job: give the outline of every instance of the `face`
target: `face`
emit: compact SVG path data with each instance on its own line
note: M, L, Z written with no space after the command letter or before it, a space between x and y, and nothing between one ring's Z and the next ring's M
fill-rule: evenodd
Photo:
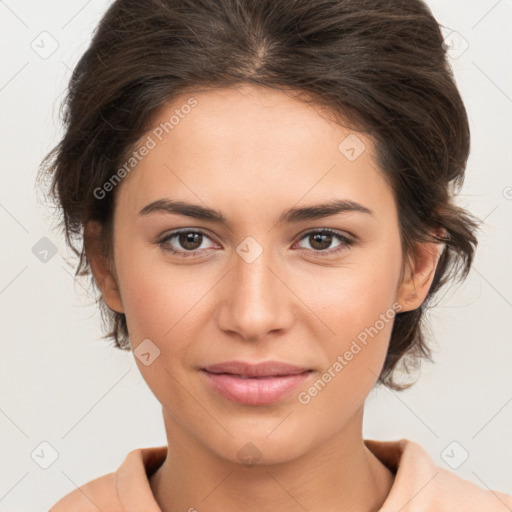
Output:
M139 140L148 149L118 186L114 222L114 261L118 290L102 288L109 307L126 315L132 349L143 378L162 405L167 423L226 460L240 461L240 450L256 450L262 462L289 461L342 432L360 411L383 366L396 311L408 309L403 299L407 284L400 281L403 261L396 207L392 191L376 163L371 139L338 124L318 109L282 92L246 86L180 96L160 111L153 124L154 128ZM299 369L265 366L266 376L243 378L259 363L271 362L290 364ZM215 366L228 362L239 362L243 366Z

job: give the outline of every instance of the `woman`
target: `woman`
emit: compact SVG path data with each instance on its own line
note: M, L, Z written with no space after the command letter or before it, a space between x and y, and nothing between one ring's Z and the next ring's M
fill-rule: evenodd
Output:
M439 25L421 0L118 0L109 8L73 74L66 103L66 131L61 142L42 165L62 214L67 240L80 258L76 274L90 274L100 293L100 305L116 348L132 350L143 378L161 404L168 445L133 450L116 471L98 478L65 496L51 510L157 511L202 510L473 511L511 509L512 497L481 488L434 464L423 447L407 439L385 442L361 437L365 399L376 384L399 390L412 385L397 382L399 374L431 356L421 324L427 306L445 282L468 274L476 246L477 219L454 204L453 191L462 183L469 150L469 129L465 109L448 66Z

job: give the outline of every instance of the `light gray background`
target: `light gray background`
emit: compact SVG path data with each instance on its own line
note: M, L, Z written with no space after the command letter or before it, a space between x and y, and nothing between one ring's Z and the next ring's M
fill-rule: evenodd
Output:
M131 354L117 351L101 340L100 319L91 296L73 279L72 270L64 261L70 256L59 233L52 230L51 211L39 202L34 186L36 169L45 153L59 140L58 109L72 68L88 45L93 29L110 3L104 0L26 2L0 1L0 35L3 55L0 76L1 127L0 250L1 377L0 418L0 511L43 511L77 486L117 468L131 449L166 444L160 407L139 374ZM472 132L472 152L460 203L485 220L474 267L464 286L447 291L439 307L429 315L437 364L424 364L419 382L410 390L399 394L383 388L369 395L363 437L388 440L407 438L422 444L438 465L449 468L441 454L454 440L458 443L447 450L455 462L467 451L470 457L454 472L484 487L512 494L512 345L510 335L512 311L511 271L512 155L511 133L512 81L510 64L512 8L511 0L432 0L428 2L439 22L462 36L451 37L454 72L469 113ZM31 250L42 237L48 237L59 249L45 264ZM58 457L47 470L36 464L50 460L50 450L43 445L44 457L30 456L35 450L38 455L45 440L58 452ZM55 52L44 59L31 47L39 45L39 52L51 50L51 41L45 30L59 43ZM460 55L465 40L470 47Z

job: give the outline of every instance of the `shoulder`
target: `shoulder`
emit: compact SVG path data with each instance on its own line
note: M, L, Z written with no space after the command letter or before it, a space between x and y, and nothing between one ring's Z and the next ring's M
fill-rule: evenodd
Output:
M117 470L99 477L75 489L55 503L49 512L95 512L99 510L107 512L124 512L129 506L131 510L143 510L147 512L160 510L152 494L148 478L165 460L167 453L167 445L158 447L138 448L129 452Z
M116 488L116 473L113 472L99 477L75 489L66 495L53 505L49 512L96 512L99 510L103 510L111 512L123 512L122 506L118 499Z
M437 466L435 466L436 472L432 477L433 491L437 496L440 505L447 504L446 511L477 512L483 511L490 512L506 512L512 510L512 496L486 486L485 488L473 482L460 477L452 471Z
M429 512L433 510L440 512L510 512L512 508L512 496L485 486L485 488L461 477L452 471L437 465L426 450L419 444L406 438L398 441L383 441L365 440L366 444L377 457L395 472L395 481L388 496L379 512L393 512L397 510L404 512Z

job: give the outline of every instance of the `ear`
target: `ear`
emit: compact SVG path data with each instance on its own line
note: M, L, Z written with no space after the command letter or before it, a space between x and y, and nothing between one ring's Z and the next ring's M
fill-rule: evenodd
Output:
M84 232L84 244L87 257L95 280L109 308L118 313L124 313L124 310L119 289L117 282L117 278L110 262L105 256L101 238L103 226L100 222L94 221L90 221L85 225Z
M405 268L403 280L398 289L397 301L402 305L402 311L409 311L417 309L424 301L427 295L433 280L439 259L445 246L445 243L422 242L417 244L415 255L407 261ZM445 236L446 232L444 230L432 234L439 237Z

